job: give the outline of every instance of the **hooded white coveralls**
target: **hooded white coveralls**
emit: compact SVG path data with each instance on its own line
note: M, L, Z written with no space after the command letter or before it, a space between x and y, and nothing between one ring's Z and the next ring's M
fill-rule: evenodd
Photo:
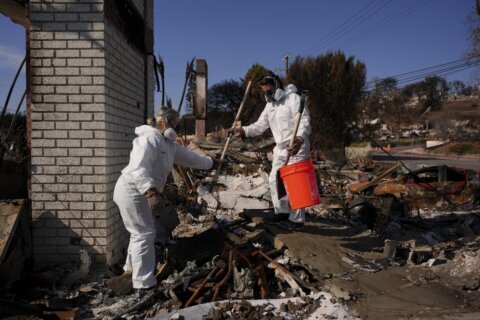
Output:
M162 192L168 176L172 169L174 163L198 169L210 169L213 164L211 157L200 156L177 143L166 139L159 130L146 125L135 128L135 132L138 137L133 140L133 145L128 166L123 169L121 175L116 184L114 192L114 202L118 205L123 222L130 235L127 257L124 270L132 270L133 288L148 288L156 285L156 279L154 275L155 263L155 225L152 211L144 194L149 188L155 188L160 192Z
M269 176L269 185L275 213L290 213L289 219L293 222L305 222L305 209L299 209L291 211L287 196L278 200L277 187L277 172L285 163L288 154L287 150L294 128L295 121L300 105L300 96L296 94L297 88L292 84L285 87L285 95L280 101L267 103L263 111L256 122L248 126L243 127L246 137L261 135L266 129L270 128L272 132L276 145L273 151L273 156L272 169ZM297 136L302 136L304 141L298 153L290 158L289 165L309 158L310 146L309 137L311 130L309 112L305 106L302 116L297 134Z

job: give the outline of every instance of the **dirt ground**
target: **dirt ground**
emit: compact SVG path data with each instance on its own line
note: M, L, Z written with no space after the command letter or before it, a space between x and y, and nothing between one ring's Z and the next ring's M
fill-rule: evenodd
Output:
M346 255L359 256L366 259L382 259L384 241L369 231L357 231L350 227L336 225L325 220L308 221L303 232L286 232L273 226L267 226L267 229L285 243L291 256L298 258L318 270L320 275L324 275L325 285L330 287L339 296L343 296L347 291L346 302L353 314L363 319L480 319L480 293L478 289L472 290L465 290L460 281L456 282L446 274L431 271L437 267L412 266L405 264L401 266L389 266L379 272L367 272L356 269L341 259Z

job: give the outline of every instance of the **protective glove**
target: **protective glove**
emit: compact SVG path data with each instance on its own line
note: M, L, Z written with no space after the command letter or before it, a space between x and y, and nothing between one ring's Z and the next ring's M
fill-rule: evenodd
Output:
M235 139L236 138L240 137L242 140L246 138L244 129L243 128L241 124L237 124L232 128L230 128L226 129L227 133L227 135L234 135Z
M146 197L150 207L153 210L151 211L158 210L161 205L162 198L161 195L156 188L151 188L146 191L145 194Z
M292 156L295 156L299 151L304 142L304 141L303 137L299 136L296 136L292 145L292 146L287 148L287 152L288 150L290 152Z
M211 157L211 158L213 162L211 169L216 169L222 166L225 162L224 160L220 158L222 156L218 155L215 157Z

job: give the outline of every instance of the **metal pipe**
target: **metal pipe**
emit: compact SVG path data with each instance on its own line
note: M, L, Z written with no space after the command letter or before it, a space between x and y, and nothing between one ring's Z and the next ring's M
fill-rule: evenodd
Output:
M7 109L9 102L12 93L19 75L23 67L26 62L26 56L17 70L15 77L10 87L4 106L0 115L0 123L2 121Z
M263 265L260 257L258 255L257 257L257 266L255 270L258 276L258 284L260 288L260 295L262 299L266 299L270 297L270 290L268 286L268 283Z
M243 260L245 261L248 266L251 266L251 263L249 259L243 254L237 250L233 247L228 244L226 244L231 251L232 252Z
M231 276L233 272L233 251L230 251L229 254L229 264L227 273L223 279L215 285L214 290L212 301L215 301L218 296L220 288L222 287Z
M209 273L206 277L197 288L190 298L188 300L185 305L185 307L189 307L192 302L196 299L200 292L208 281L209 280L210 280L214 273L217 271L218 267L214 267Z

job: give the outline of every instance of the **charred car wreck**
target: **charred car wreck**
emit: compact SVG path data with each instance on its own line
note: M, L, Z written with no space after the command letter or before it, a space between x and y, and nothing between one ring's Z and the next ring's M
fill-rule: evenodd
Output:
M480 184L479 173L473 170L456 168L444 165L425 167L405 173L400 173L401 164L397 164L386 171L374 177L369 181L362 181L353 183L347 186L347 206L348 212L352 219L361 221L376 232L381 233L384 225L391 218L404 218L411 217L415 211L426 208L448 206L458 206L480 202Z

